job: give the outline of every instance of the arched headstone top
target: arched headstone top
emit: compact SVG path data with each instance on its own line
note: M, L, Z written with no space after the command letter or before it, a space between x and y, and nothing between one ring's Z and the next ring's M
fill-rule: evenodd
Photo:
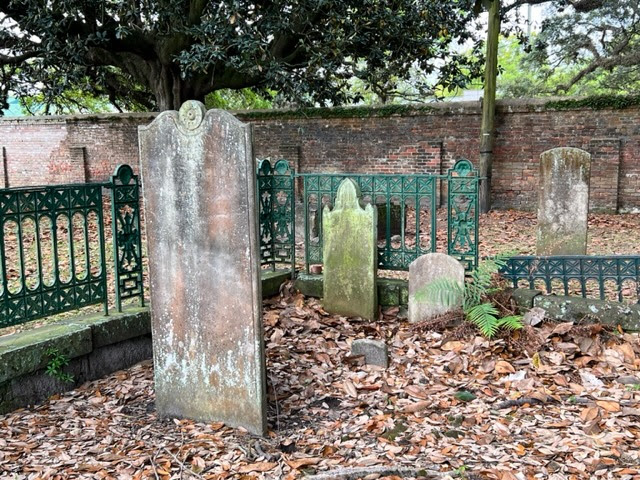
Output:
M352 179L346 178L341 183L337 191L336 198L335 209L351 209L362 208L360 200L362 195L356 182Z

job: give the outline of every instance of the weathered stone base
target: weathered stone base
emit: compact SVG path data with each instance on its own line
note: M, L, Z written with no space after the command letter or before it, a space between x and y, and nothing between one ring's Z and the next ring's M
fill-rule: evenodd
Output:
M264 299L278 294L280 290L280 285L291 278L291 270L277 270L273 271L269 270L261 270L262 296Z
M73 318L57 324L45 326L0 338L0 414L41 401L53 394L72 389L86 382L130 366L151 357L150 317L148 309L136 308L123 313L108 316L94 315ZM46 374L45 370L48 360L46 350L53 348L70 359L70 363L62 369L73 376L74 382L63 382Z
M88 381L105 376L115 371L127 368L141 361L152 358L150 319L148 309L135 308L122 313L113 313L106 317L100 314L74 317L65 321L6 336L0 338L0 414L43 401L51 395L72 389ZM63 382L45 374L47 359L45 351L53 347L70 359L70 363L62 370L73 376L75 382ZM262 290L264 298L278 294L281 284L291 277L290 270L262 271Z
M377 278L377 284L378 302L380 306L404 306L408 305L408 281L399 279ZM323 276L310 274L300 273L294 283L294 287L304 295L318 298L322 298L323 292Z
M626 331L640 331L640 305L636 304L631 305L613 301L585 298L574 296L567 296L543 295L541 291L526 289L516 289L513 293L513 297L517 305L523 310L527 310L533 307L539 307L545 310L547 317L556 320L570 322L593 323L597 322L614 326L620 326Z

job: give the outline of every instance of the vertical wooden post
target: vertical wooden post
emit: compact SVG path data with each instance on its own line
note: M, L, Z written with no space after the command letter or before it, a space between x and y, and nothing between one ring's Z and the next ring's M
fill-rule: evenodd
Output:
M495 115L496 82L498 62L498 47L500 27L500 0L492 0L489 10L485 69L484 92L482 107L482 119L480 147L479 175L484 178L480 181L479 200L481 213L487 213L491 207L491 184L493 153L495 138L494 124Z
M2 172L3 188L9 188L9 183L8 164L6 147L2 146Z

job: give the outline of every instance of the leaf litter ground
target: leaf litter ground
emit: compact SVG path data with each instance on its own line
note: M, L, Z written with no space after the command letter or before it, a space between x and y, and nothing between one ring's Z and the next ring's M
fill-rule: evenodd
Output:
M467 326L411 325L397 318L398 308L386 309L376 323L326 314L317 300L306 299L287 288L282 295L264 302L264 318L267 362L269 435L263 439L241 430L183 420L158 418L155 412L151 362L146 362L53 398L41 405L0 416L0 470L4 478L151 478L263 479L326 478L467 478L471 479L588 478L640 479L640 344L638 336L605 330L601 327L549 323L489 342ZM349 357L351 341L363 337L386 340L390 350L390 369L362 365L361 359Z
M546 324L542 328L490 342L480 337L470 327L445 328L448 321L414 327L397 318L397 309L387 309L376 324L326 314L318 302L288 293L281 298L265 302L265 309L270 433L264 440L219 424L199 424L184 420L158 419L155 413L151 361L83 386L39 406L0 416L0 478L299 478L315 474L317 478L555 478L640 478L639 342L637 335L620 335L594 327ZM483 255L516 250L522 255L535 251L535 214L515 211L495 211L481 217L480 248ZM591 215L588 252L592 254L637 253L640 215ZM358 358L349 358L349 345L355 338L384 338L390 346L391 365L388 370L362 365Z

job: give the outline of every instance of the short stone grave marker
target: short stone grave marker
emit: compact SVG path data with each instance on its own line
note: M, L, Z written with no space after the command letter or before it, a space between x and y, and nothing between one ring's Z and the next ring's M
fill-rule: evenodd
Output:
M461 301L459 305L449 306L425 299L418 298L417 293L422 291L435 280L443 278L448 278L464 287L465 271L464 266L456 258L440 253L429 253L419 257L409 265L409 295L408 314L409 322L416 323L446 313L462 306Z
M388 367L389 360L388 355L388 348L386 344L383 340L365 339L357 339L352 342L351 351L351 356L364 356L364 363L367 364L380 366L386 368Z

